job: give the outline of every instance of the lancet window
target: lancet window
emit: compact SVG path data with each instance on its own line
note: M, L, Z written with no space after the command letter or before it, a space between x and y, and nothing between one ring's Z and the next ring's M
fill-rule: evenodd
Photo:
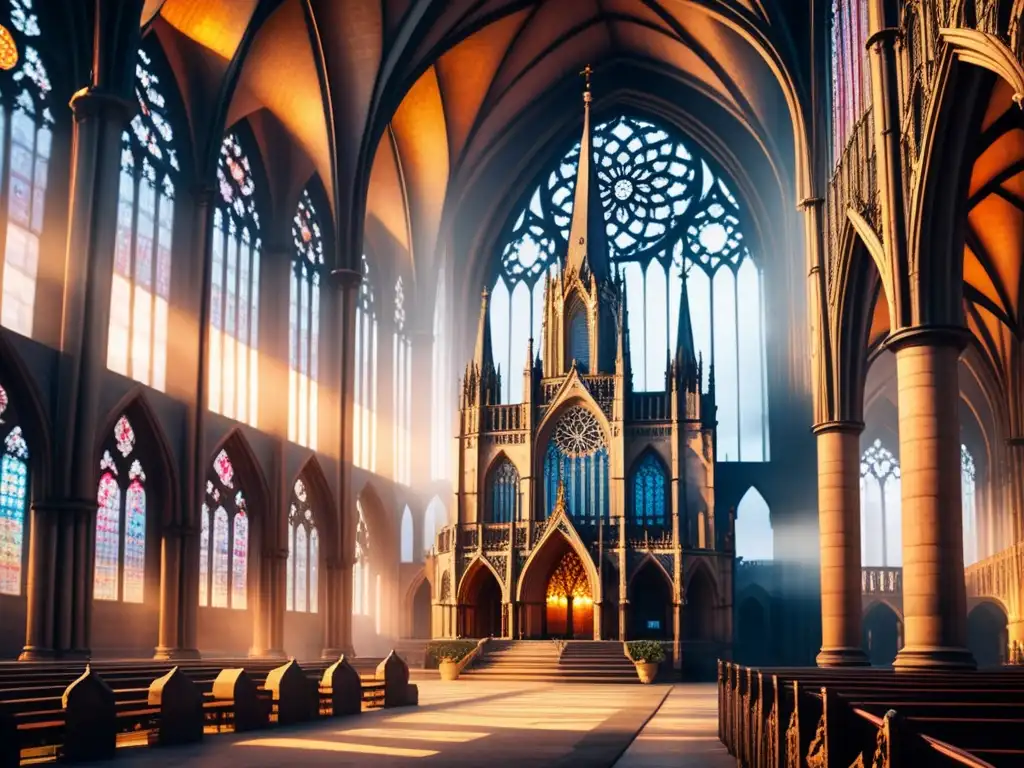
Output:
M165 387L175 190L175 184L180 172L171 117L166 95L172 84L167 68L157 66L163 59L151 34L137 53L135 92L140 109L122 135L121 163L107 358L108 368L162 391Z
M237 478L233 464L226 450L220 450L207 474L205 499L201 511L200 529L199 606L244 610L247 606L247 593L249 538L249 520L246 500Z
M964 566L973 564L979 559L978 544L977 513L977 473L973 456L966 446L961 444L961 481L964 559Z
M112 437L104 448L100 462L100 476L98 484L94 574L94 598L98 600L118 600L128 603L140 603L144 602L147 513L146 474L136 450L136 434L127 417L122 415L115 424Z
M769 561L774 559L774 538L769 505L759 491L751 486L743 496L736 508L735 535L735 555L746 561Z
M668 352L675 349L685 281L694 345L704 362L705 388L713 364L718 408L718 460L756 462L769 460L768 412L763 279L743 231L744 210L727 183L708 161L698 156L674 130L624 114L593 128L593 145L611 258L626 284L633 383L635 391L664 390ZM490 303L493 356L502 371L502 402L521 402L527 338L540 339L544 276L559 269L559 260L566 253L580 150L578 142L554 165L530 195L524 208L516 212L504 236L499 269Z
M355 368L353 421L354 435L354 461L356 465L372 472L376 471L378 380L378 322L374 286L367 258L363 253L361 264L363 278L359 290L359 300L356 308L355 329Z
M370 544L369 530L367 525L361 500L356 499L357 521L353 571L353 614L367 616L371 614L370 595L370 573L369 566Z
M43 230L54 119L52 113L51 83L40 47L43 41L37 0L7 0L4 24L14 39L16 51L8 51L10 67L0 72L0 148L6 161L0 168L0 181L6 194L6 227L0 228L0 251L3 255L2 290L0 297L0 324L25 336L32 337L41 234Z
M29 454L27 443L10 405L7 391L0 385L0 433L3 437L3 457L0 461L0 594L17 596L21 594L22 588L26 547L26 516L28 500Z
M888 566L893 567L902 565L901 536L901 477L899 461L877 438L863 453L861 459L861 519L862 565L866 567Z
M632 501L633 521L641 525L652 527L664 526L667 522L667 505L666 501L667 481L665 466L653 451L646 451L638 461L633 471L632 484Z
M443 266L439 271L433 318L432 380L431 467L431 480L445 480L449 478L451 461L451 438L453 429L451 364L449 341L449 321L447 299L446 274Z
M447 513L444 505L439 497L435 495L428 505L425 514L424 520L423 547L425 552L429 552L434 546L437 534L440 528L444 526L447 520Z
M286 610L298 612L318 613L319 561L319 535L314 514L306 487L301 479L297 479L294 485L290 505L288 527L288 553L286 587Z
M289 415L288 434L291 441L316 450L318 441L318 389L320 326L320 289L324 266L324 244L318 215L307 189L303 192L293 219L292 236L294 251L289 302Z
M401 562L406 563L411 563L414 559L414 528L413 517L410 508L406 505L403 511L401 520L400 543L400 554Z
M406 325L406 312L403 282L400 276L395 285L395 304L393 350L393 412L395 454L394 459L394 477L397 482L407 485L411 483L411 376L412 354L411 342Z
M489 504L489 513L487 521L494 523L510 523L519 519L520 497L520 476L513 462L506 457L501 457L491 471L488 480L488 489L487 500Z
M260 289L261 225L257 202L257 185L249 157L236 134L231 132L222 143L217 167L218 197L213 216L209 393L209 409L230 418L256 426L258 415L258 342Z
M603 431L595 416L583 406L575 405L567 409L560 417L555 426L545 454L544 467L544 493L546 514L550 515L554 509L560 483L564 486L566 510L579 523L596 523L599 517L607 519L609 512L608 485L608 451Z

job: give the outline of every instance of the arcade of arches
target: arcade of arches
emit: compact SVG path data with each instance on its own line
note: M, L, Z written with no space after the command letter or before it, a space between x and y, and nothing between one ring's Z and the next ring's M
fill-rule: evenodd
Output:
M969 666L1019 661L1024 650L1024 269L1024 130L1019 2L846 0L811 4L810 15L781 0L546 2L401 0L0 0L0 259L0 657L17 658L382 655L399 640L459 637L654 639L703 670L719 656L766 664Z

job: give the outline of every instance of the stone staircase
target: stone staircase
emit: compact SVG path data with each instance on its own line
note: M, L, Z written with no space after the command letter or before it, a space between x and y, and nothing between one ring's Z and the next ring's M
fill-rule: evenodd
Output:
M560 659L556 645L549 640L515 641L498 640L489 642L485 655L462 673L462 679L476 680L559 683L569 682L592 683L640 683L634 665L624 654L622 643L611 641L568 641Z

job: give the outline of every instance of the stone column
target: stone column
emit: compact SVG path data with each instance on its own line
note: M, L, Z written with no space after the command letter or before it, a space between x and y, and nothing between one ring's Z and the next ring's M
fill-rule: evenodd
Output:
M164 660L180 658L179 649L176 642L180 621L179 607L180 603L180 583L183 551L182 542L182 531L180 526L171 526L164 530L161 540L158 641L153 658Z
M868 660L862 648L861 626L862 612L861 577L860 483L859 438L864 424L853 422L829 422L815 428L818 446L818 485L822 630L822 646L816 660L820 667L854 666L868 665Z
M964 575L960 460L958 359L969 338L965 329L953 327L906 328L890 336L886 346L896 355L897 370L901 476L903 575L903 601L905 621L905 644L893 664L898 668L972 668L976 665L966 643L966 593Z
M996 535L996 546L990 554L994 554L1010 544L1024 540L1024 436L1017 435L1007 439L1007 494L1009 503L1002 520L997 521L995 525ZM1000 535L1006 530L1007 536Z

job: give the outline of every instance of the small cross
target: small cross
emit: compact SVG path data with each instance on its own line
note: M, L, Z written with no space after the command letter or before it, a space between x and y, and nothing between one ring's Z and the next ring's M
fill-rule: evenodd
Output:
M593 71L589 63L579 74L585 78L585 89L588 93L591 88L591 76Z

